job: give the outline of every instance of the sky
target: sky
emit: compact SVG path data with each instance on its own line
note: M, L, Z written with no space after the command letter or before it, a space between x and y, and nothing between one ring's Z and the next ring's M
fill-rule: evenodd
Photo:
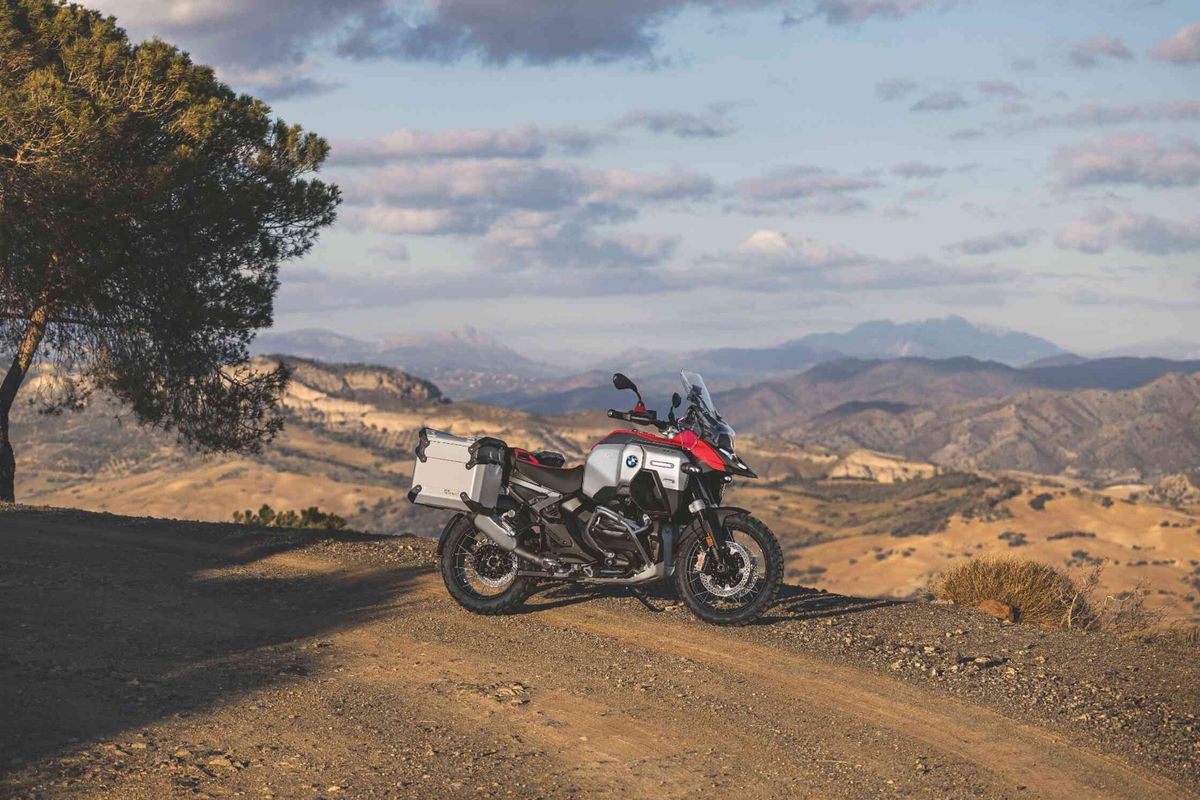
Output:
M676 349L771 344L880 317L899 321L959 314L977 323L1038 334L1076 352L1092 353L1159 340L1200 341L1200 5L1172 0L1010 0L581 0L94 0L139 40L155 35L189 51L237 89L265 98L278 116L328 138L333 153L320 175L343 188L339 220L307 257L283 266L275 329L325 328L370 339L471 325L529 353L562 359L609 355L631 347Z

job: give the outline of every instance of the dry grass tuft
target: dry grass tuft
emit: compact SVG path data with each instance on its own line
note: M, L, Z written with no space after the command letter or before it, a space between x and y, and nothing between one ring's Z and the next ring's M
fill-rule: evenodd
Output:
M999 601L1015 608L1017 621L1030 624L1069 627L1089 627L1095 616L1087 600L1086 587L1079 586L1064 572L1046 564L1031 560L1006 557L985 556L961 563L940 576L933 586L934 595L960 605L974 607L986 600Z

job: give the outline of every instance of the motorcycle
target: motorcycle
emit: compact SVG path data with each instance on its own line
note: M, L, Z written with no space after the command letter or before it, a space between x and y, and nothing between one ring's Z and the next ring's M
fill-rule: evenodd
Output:
M615 389L633 391L638 401L630 411L608 410L608 417L653 430L616 429L593 445L583 465L566 468L564 456L552 451L530 452L492 437L468 439L425 428L420 432L413 486L407 497L415 503L460 511L443 528L437 550L443 579L451 596L467 610L481 614L503 614L523 602L541 581L638 586L672 578L679 597L697 618L718 625L743 625L758 619L773 602L785 571L782 550L772 531L746 509L721 504L723 495L735 477L758 478L735 452L735 432L717 411L702 378L694 372L680 373L688 406L681 418L675 413L685 400L676 391L665 420L647 408L635 383L619 372L612 377Z

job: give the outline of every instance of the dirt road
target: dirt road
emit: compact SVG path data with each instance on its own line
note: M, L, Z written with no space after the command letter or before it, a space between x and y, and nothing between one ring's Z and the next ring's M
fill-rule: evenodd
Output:
M626 594L555 589L535 596L522 614L497 619L469 616L449 601L425 544L368 537L325 538L297 533L269 535L237 527L16 509L0 514L0 797L281 797L691 797L703 792L738 797L1189 798L1198 795L1200 667L1186 655L1153 655L1097 639L1078 645L1111 659L1098 671L1088 651L1071 664L1072 641L1046 632L1017 631L963 610L886 604L790 589L767 623L737 632L702 626L663 597L645 604Z

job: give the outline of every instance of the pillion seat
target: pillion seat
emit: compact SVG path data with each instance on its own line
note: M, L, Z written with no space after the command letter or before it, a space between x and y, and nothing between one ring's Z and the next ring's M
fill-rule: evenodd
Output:
M530 480L565 495L579 492L582 488L584 472L584 465L568 468L544 467L521 461L516 461L513 466L515 472L526 477Z

